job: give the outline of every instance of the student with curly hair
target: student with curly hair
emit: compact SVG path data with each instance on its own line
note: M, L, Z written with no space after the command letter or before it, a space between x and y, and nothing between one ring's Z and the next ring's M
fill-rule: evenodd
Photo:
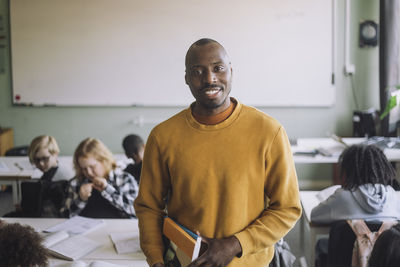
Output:
M42 244L43 239L32 227L15 223L7 223L1 220L0 221L0 265L3 267L27 267L36 266L41 267L48 266L48 251Z
M378 238L376 241L372 251L371 256L369 260L369 267L396 267L400 266L400 226L398 223L388 230L384 231Z
M397 187L396 172L381 149L373 145L353 145L343 151L339 159L340 169L340 175L342 182L342 187L338 189L327 199L314 208L311 213L311 221L317 223L330 223L341 220L355 219L374 220L380 221L393 219L397 220L400 219L400 198L397 197L393 187Z
M73 162L76 173L76 177L71 181L66 206L68 210L67 215L72 216L77 215L96 218L126 218L135 217L133 202L137 195L138 191L138 186L133 176L128 173L118 169L116 163L112 154L109 150L100 140L93 138L87 138L79 144L74 153Z

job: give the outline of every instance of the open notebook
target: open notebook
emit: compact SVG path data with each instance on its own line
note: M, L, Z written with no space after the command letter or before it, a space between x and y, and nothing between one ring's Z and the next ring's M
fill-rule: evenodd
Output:
M59 258L72 261L79 259L100 247L101 247L101 244L86 237L82 235L74 235L72 236L65 231L58 231L60 232L46 233L40 233L44 238L44 246L48 248L50 253L54 256Z

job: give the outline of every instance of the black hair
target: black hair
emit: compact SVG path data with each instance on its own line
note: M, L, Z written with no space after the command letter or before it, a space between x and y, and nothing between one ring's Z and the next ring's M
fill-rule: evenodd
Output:
M123 140L122 145L126 154L128 155L137 154L139 153L139 149L144 145L144 143L143 139L139 136L134 134L129 134L131 135L127 135Z
M400 225L398 224L383 232L377 239L373 248L369 261L369 267L395 267L400 266Z
M48 251L42 243L43 239L32 227L26 225L22 225L18 223L14 223L0 222L0 262L2 267L12 267L19 266L23 267L40 266L48 266Z
M386 157L382 150L376 146L372 145L352 145L344 150L340 156L339 160L340 168L340 176L343 184L342 185L344 189L351 190L355 190L358 186L369 183L374 184L390 185L397 188L398 183L396 179L396 171Z

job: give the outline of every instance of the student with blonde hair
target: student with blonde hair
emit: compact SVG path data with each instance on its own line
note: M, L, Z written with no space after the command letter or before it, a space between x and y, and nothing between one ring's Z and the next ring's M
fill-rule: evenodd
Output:
M66 190L68 186L68 181L73 178L74 174L72 169L65 166L58 161L58 157L60 150L54 137L47 135L42 135L36 137L32 140L28 150L29 161L36 166L43 174L39 181L33 182L31 181L22 183L21 186L22 199L20 204L16 205L16 211L9 213L3 216L10 217L63 217L59 209L63 208L66 197Z
M138 187L134 177L118 168L111 152L100 140L93 138L87 138L79 144L74 153L73 162L76 173L75 177L70 184L68 198L66 204L67 212L69 216L77 215L96 218L126 218L135 217L135 212L133 206L133 202L138 192Z
M50 181L68 180L73 177L73 171L58 163L58 157L60 150L56 141L54 137L47 135L42 135L34 138L31 143L28 150L28 154L30 162L43 172L42 180L52 180Z

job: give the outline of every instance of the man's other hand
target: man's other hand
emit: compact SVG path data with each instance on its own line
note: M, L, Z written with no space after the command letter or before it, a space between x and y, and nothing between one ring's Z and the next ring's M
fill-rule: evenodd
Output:
M187 267L195 267L199 266L206 267L208 266L213 267L222 267L228 265L232 260L237 255L241 254L242 250L240 243L235 236L231 236L231 237L219 239L214 239L210 238L202 237L202 241L204 241L208 246L207 250L198 258Z

